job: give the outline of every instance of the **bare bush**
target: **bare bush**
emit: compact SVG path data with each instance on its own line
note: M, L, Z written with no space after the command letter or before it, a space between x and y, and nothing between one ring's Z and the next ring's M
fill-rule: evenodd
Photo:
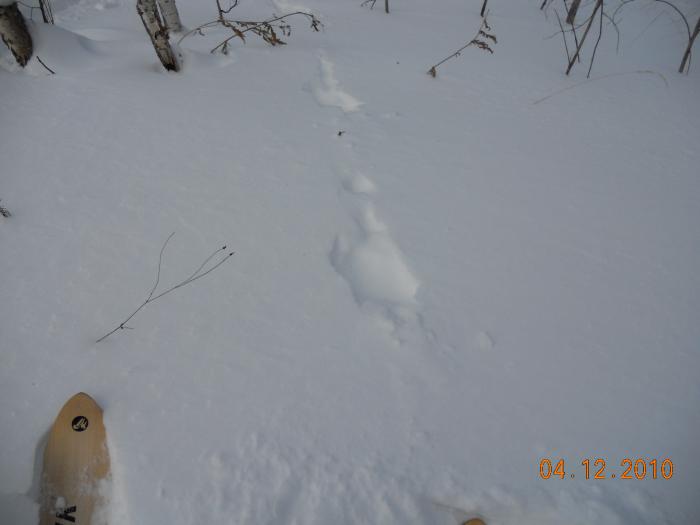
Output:
M232 41L237 38L245 43L247 34L253 34L272 46L287 45L280 37L290 37L292 28L287 19L295 16L304 17L310 22L310 28L314 31L318 32L322 26L321 21L309 12L298 11L279 16L275 15L268 19L260 21L238 20L232 19L227 16L239 2L235 0L225 9L221 4L221 0L216 0L218 15L216 19L198 26L187 32L178 40L178 44L192 34L205 35L205 30L217 27L224 27L230 30L232 34L211 49L211 53L220 52L227 54Z
M473 46L493 54L494 52L490 44L496 44L497 40L496 36L492 31L487 19L488 11L483 18L479 29L476 34L471 40L454 52L431 67L427 72L430 75L434 78L437 76L437 68L450 59L460 56L463 50L471 46Z
M596 0L588 4L593 6L591 12L581 20L581 12L584 8L580 0L573 0L569 6L566 0L561 0L566 13L566 23L572 27L566 29L562 26L560 15L555 7L554 10L560 29L559 33L563 36L567 60L566 75L570 73L576 63L581 62L582 51L594 25L597 25L597 36L588 61L587 78L590 78L598 47L603 36L605 25L613 27L617 35L619 49L620 33L616 17L621 10L636 0L621 0L612 12L607 11L608 3L603 0ZM689 69L690 54L695 39L700 31L700 18L692 34L686 17L681 10L668 0L651 0L655 2L666 5L676 12L686 27L688 41L679 72L683 72ZM553 2L549 0L544 0L540 7L546 11L553 6ZM569 34L573 36L574 43L572 47L573 53L569 53L569 43L566 38ZM577 30L584 28L582 36L578 38Z

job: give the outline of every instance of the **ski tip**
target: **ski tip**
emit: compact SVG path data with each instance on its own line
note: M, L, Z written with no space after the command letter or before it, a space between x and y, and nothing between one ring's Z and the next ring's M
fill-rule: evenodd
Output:
M84 392L80 392L73 395L66 403L66 405L71 404L78 403L82 403L92 405L99 407L98 403L88 394Z
M66 401L60 411L59 416L64 415L71 412L78 411L78 412L83 411L91 413L93 416L97 414L102 414L102 409L100 406L91 396L84 392L79 392Z

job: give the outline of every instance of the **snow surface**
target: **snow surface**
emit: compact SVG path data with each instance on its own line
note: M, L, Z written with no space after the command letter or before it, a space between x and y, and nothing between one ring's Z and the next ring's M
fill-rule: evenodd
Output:
M354 1L244 1L234 10L238 18L259 19L275 11L310 10L326 25L318 34L297 18L287 46L273 49L252 38L226 56L207 53L225 32L189 37L181 43L185 66L179 75L161 70L132 1L55 0L56 27L31 23L38 56L57 73L51 76L35 59L21 71L3 47L0 59L0 198L13 217L0 219L0 502L2 523L36 524L39 476L45 435L63 402L79 390L89 392L103 407L113 465L110 524L454 524L478 514L492 524L700 524L700 227L700 66L686 76L675 73L682 54L684 28L666 6L645 0L624 8L619 54L609 25L590 82L559 92L585 80L585 63L565 78L563 48L554 15L539 12L539 1L489 2L491 27L498 38L493 55L471 48L439 67L436 80L426 70L473 36L482 2L394 0L390 16ZM672 480L584 480L580 460L607 457L610 472L619 473L622 458L671 458L676 468ZM183 280L223 243L237 253L217 270L145 307L123 330L95 344L140 304L153 286L161 246L176 231L164 254L159 291ZM214 2L180 1L182 20L190 28L215 17ZM543 457L567 459L567 479L539 480L537 467ZM693 21L700 13L697 2L678 2Z

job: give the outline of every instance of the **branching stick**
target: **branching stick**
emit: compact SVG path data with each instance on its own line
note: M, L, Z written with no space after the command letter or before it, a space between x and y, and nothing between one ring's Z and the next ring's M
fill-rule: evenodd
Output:
M111 335L120 330L132 328L126 325L132 318L148 304L156 301L162 297L207 275L218 268L234 255L235 252L226 253L227 246L217 249L209 256L204 261L191 275L177 284L154 296L160 282L163 255L170 240L175 234L173 231L168 237L164 243L160 251L158 264L155 282L147 297L144 302L113 330L106 334L96 341L97 343L101 342ZM223 256L217 263L205 270L208 264L219 254L223 254Z
M239 38L245 43L246 33L251 32L260 37L271 46L286 45L284 41L280 39L275 29L281 32L284 37L291 35L291 26L286 23L286 19L296 15L300 15L308 19L312 30L318 32L323 26L320 20L310 13L302 11L298 11L270 18L262 21L248 21L227 19L225 15L238 4L234 2L228 9L223 9L217 1L218 13L217 19L203 24L183 34L176 43L180 44L186 37L196 33L203 35L203 30L220 25L229 29L234 33L214 47L210 52L214 53L220 50L224 54L228 53L229 42L235 38Z
M594 10L588 21L588 23L575 52L574 56L570 59L568 67L566 71L566 75L569 74L576 60L579 56L581 49L582 48L588 33L595 19L598 9L602 9L603 0L597 0L595 6Z
M495 44L497 43L496 36L493 34L487 20L488 11L483 18L480 27L476 34L471 40L454 52L431 67L427 72L431 76L434 78L437 76L437 67L438 67L450 59L460 56L463 50L471 46L475 46L492 54L494 53L493 49L490 46L488 40Z

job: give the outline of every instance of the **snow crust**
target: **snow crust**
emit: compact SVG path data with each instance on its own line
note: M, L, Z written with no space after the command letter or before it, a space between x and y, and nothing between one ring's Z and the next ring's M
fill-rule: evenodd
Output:
M700 523L700 381L700 176L700 67L678 76L684 30L667 6L642 0L625 8L619 55L609 26L588 84L583 63L564 77L564 51L555 18L538 11L540 1L490 3L490 24L499 41L493 55L471 48L439 67L434 80L426 69L470 39L480 23L480 2L396 0L389 15L348 1L240 2L235 15L246 20L302 9L321 17L326 29L315 34L298 18L286 46L271 49L258 41L236 42L228 57L208 53L224 32L186 38L181 45L185 70L175 75L161 69L131 1L56 0L54 27L30 23L38 57L57 74L52 75L35 59L21 71L5 48L0 49L0 202L13 216L0 219L0 511L3 523L36 524L42 451L49 427L66 398L87 391L103 406L112 463L111 502L102 515L110 524L455 524L480 515L491 525L688 524ZM145 300L154 282L160 250L169 233L176 232L162 258L160 290L179 282L224 244L237 253L216 271L144 308L122 331L95 343ZM673 479L583 480L582 459L600 457L619 475L623 458L673 459ZM181 18L189 28L216 17L214 3L180 1ZM540 459L566 459L567 479L539 479ZM691 21L700 14L697 2L680 2Z

